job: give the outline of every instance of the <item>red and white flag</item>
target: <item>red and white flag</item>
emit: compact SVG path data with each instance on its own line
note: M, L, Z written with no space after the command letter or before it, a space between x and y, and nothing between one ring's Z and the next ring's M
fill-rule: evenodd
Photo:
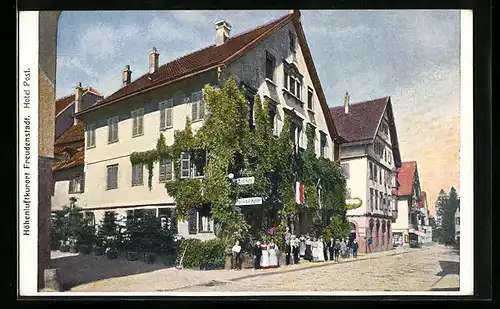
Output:
M296 203L299 204L303 204L304 199L303 184L299 182L296 182L295 194L296 198Z

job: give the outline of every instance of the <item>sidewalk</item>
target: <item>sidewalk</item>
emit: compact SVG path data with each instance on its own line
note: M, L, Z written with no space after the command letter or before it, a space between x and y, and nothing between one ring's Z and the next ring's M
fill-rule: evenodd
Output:
M77 292L82 292L97 291L101 292L120 291L138 292L147 291L175 291L193 287L201 286L214 285L227 282L233 282L250 278L296 271L318 267L323 267L369 259L376 259L385 256L398 255L407 253L414 249L402 249L400 250L391 250L359 255L356 259L352 258L343 259L339 262L330 261L317 263L309 262L303 262L297 265L286 266L282 266L278 268L257 270L249 269L245 269L237 271L221 270L203 271L186 269L180 270L173 268L164 269L151 272L128 276L111 278L73 287L70 291Z

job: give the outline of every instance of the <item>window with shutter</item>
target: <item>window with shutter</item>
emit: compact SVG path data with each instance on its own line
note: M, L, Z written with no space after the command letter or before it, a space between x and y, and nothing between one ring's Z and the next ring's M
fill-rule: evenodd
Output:
M198 120L198 104L195 102L193 102L192 105L192 121L194 121Z
M86 136L87 148L90 148L95 147L95 124L89 124L87 127L87 134Z
M143 185L143 165L142 163L140 164L132 165L132 186L139 186Z
M190 155L188 152L184 152L181 156L181 179L190 178L191 175L190 170L191 166L190 161Z
M159 180L160 182L164 182L169 181L173 179L173 165L171 159L161 159L159 162Z
M173 125L172 120L173 122L173 99L169 99L167 100L159 103L160 117L160 129L162 130L167 129L172 127Z
M118 165L119 164L114 164L116 165L111 165L107 166L107 190L116 189L117 187L118 166Z
M133 129L132 136L134 137L138 136L143 135L143 119L144 109L142 108L131 112L131 116L133 121Z
M108 119L108 143L113 143L118 141L118 117L115 117Z
M195 208L191 208L189 209L188 218L188 228L189 234L196 234L197 232L197 211Z

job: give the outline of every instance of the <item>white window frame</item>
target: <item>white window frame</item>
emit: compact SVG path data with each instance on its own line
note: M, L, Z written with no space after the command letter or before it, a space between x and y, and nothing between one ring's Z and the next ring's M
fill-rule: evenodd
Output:
M160 119L160 130L164 130L169 129L173 127L173 106L174 106L172 98L166 100L159 103Z
M206 114L206 108L204 100L203 90L199 91L198 91L191 94L191 117L193 122L198 121L200 121L204 119ZM200 112L201 109L204 112Z
M132 124L132 137L136 137L141 136L144 134L144 108L140 108L131 112Z
M84 175L81 173L77 173L73 174L70 180L68 191L69 194L74 194L83 193L84 191Z
M207 215L209 216L201 215L200 211L197 211L197 223L196 221L198 233L213 233L214 231L214 222L212 214Z
M114 164L106 166L106 190L111 190L118 189L118 179L119 165L117 164ZM116 182L116 186L112 187L111 185L110 187L110 169L114 169L112 168L116 168L116 174L115 172Z
M158 165L159 163L159 182L162 183L170 181L172 181L174 176L173 175L173 161L170 159L160 159Z
M184 152L182 153L181 154L181 161L180 170L181 168L180 175L180 179L186 179L191 178L191 156L189 152ZM183 163L186 163L187 161L187 168L185 168L183 167ZM183 173L187 171L187 175L186 175ZM185 155L187 155L187 158L184 158Z
M113 117L108 119L108 144L110 144L118 142L119 140L118 135L119 137L118 125L119 121L119 117L117 116Z
M95 137L96 131L95 124L90 124L87 126L86 139L86 147L87 149L96 147L96 135Z
M312 88L308 86L307 89L307 109L310 111L314 111L314 90ZM311 98L310 102L309 101L309 93ZM310 103L310 107L309 104L309 102Z
M142 163L138 163L140 164L136 164L132 165L131 181L131 185L132 187L145 185L144 184L144 164Z

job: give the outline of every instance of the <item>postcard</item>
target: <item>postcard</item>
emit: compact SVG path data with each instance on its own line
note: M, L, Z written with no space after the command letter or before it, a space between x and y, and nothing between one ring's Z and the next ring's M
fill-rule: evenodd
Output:
M181 11L19 11L18 120L18 191L19 295L99 295L471 295L473 290L473 247L472 10L327 10Z

